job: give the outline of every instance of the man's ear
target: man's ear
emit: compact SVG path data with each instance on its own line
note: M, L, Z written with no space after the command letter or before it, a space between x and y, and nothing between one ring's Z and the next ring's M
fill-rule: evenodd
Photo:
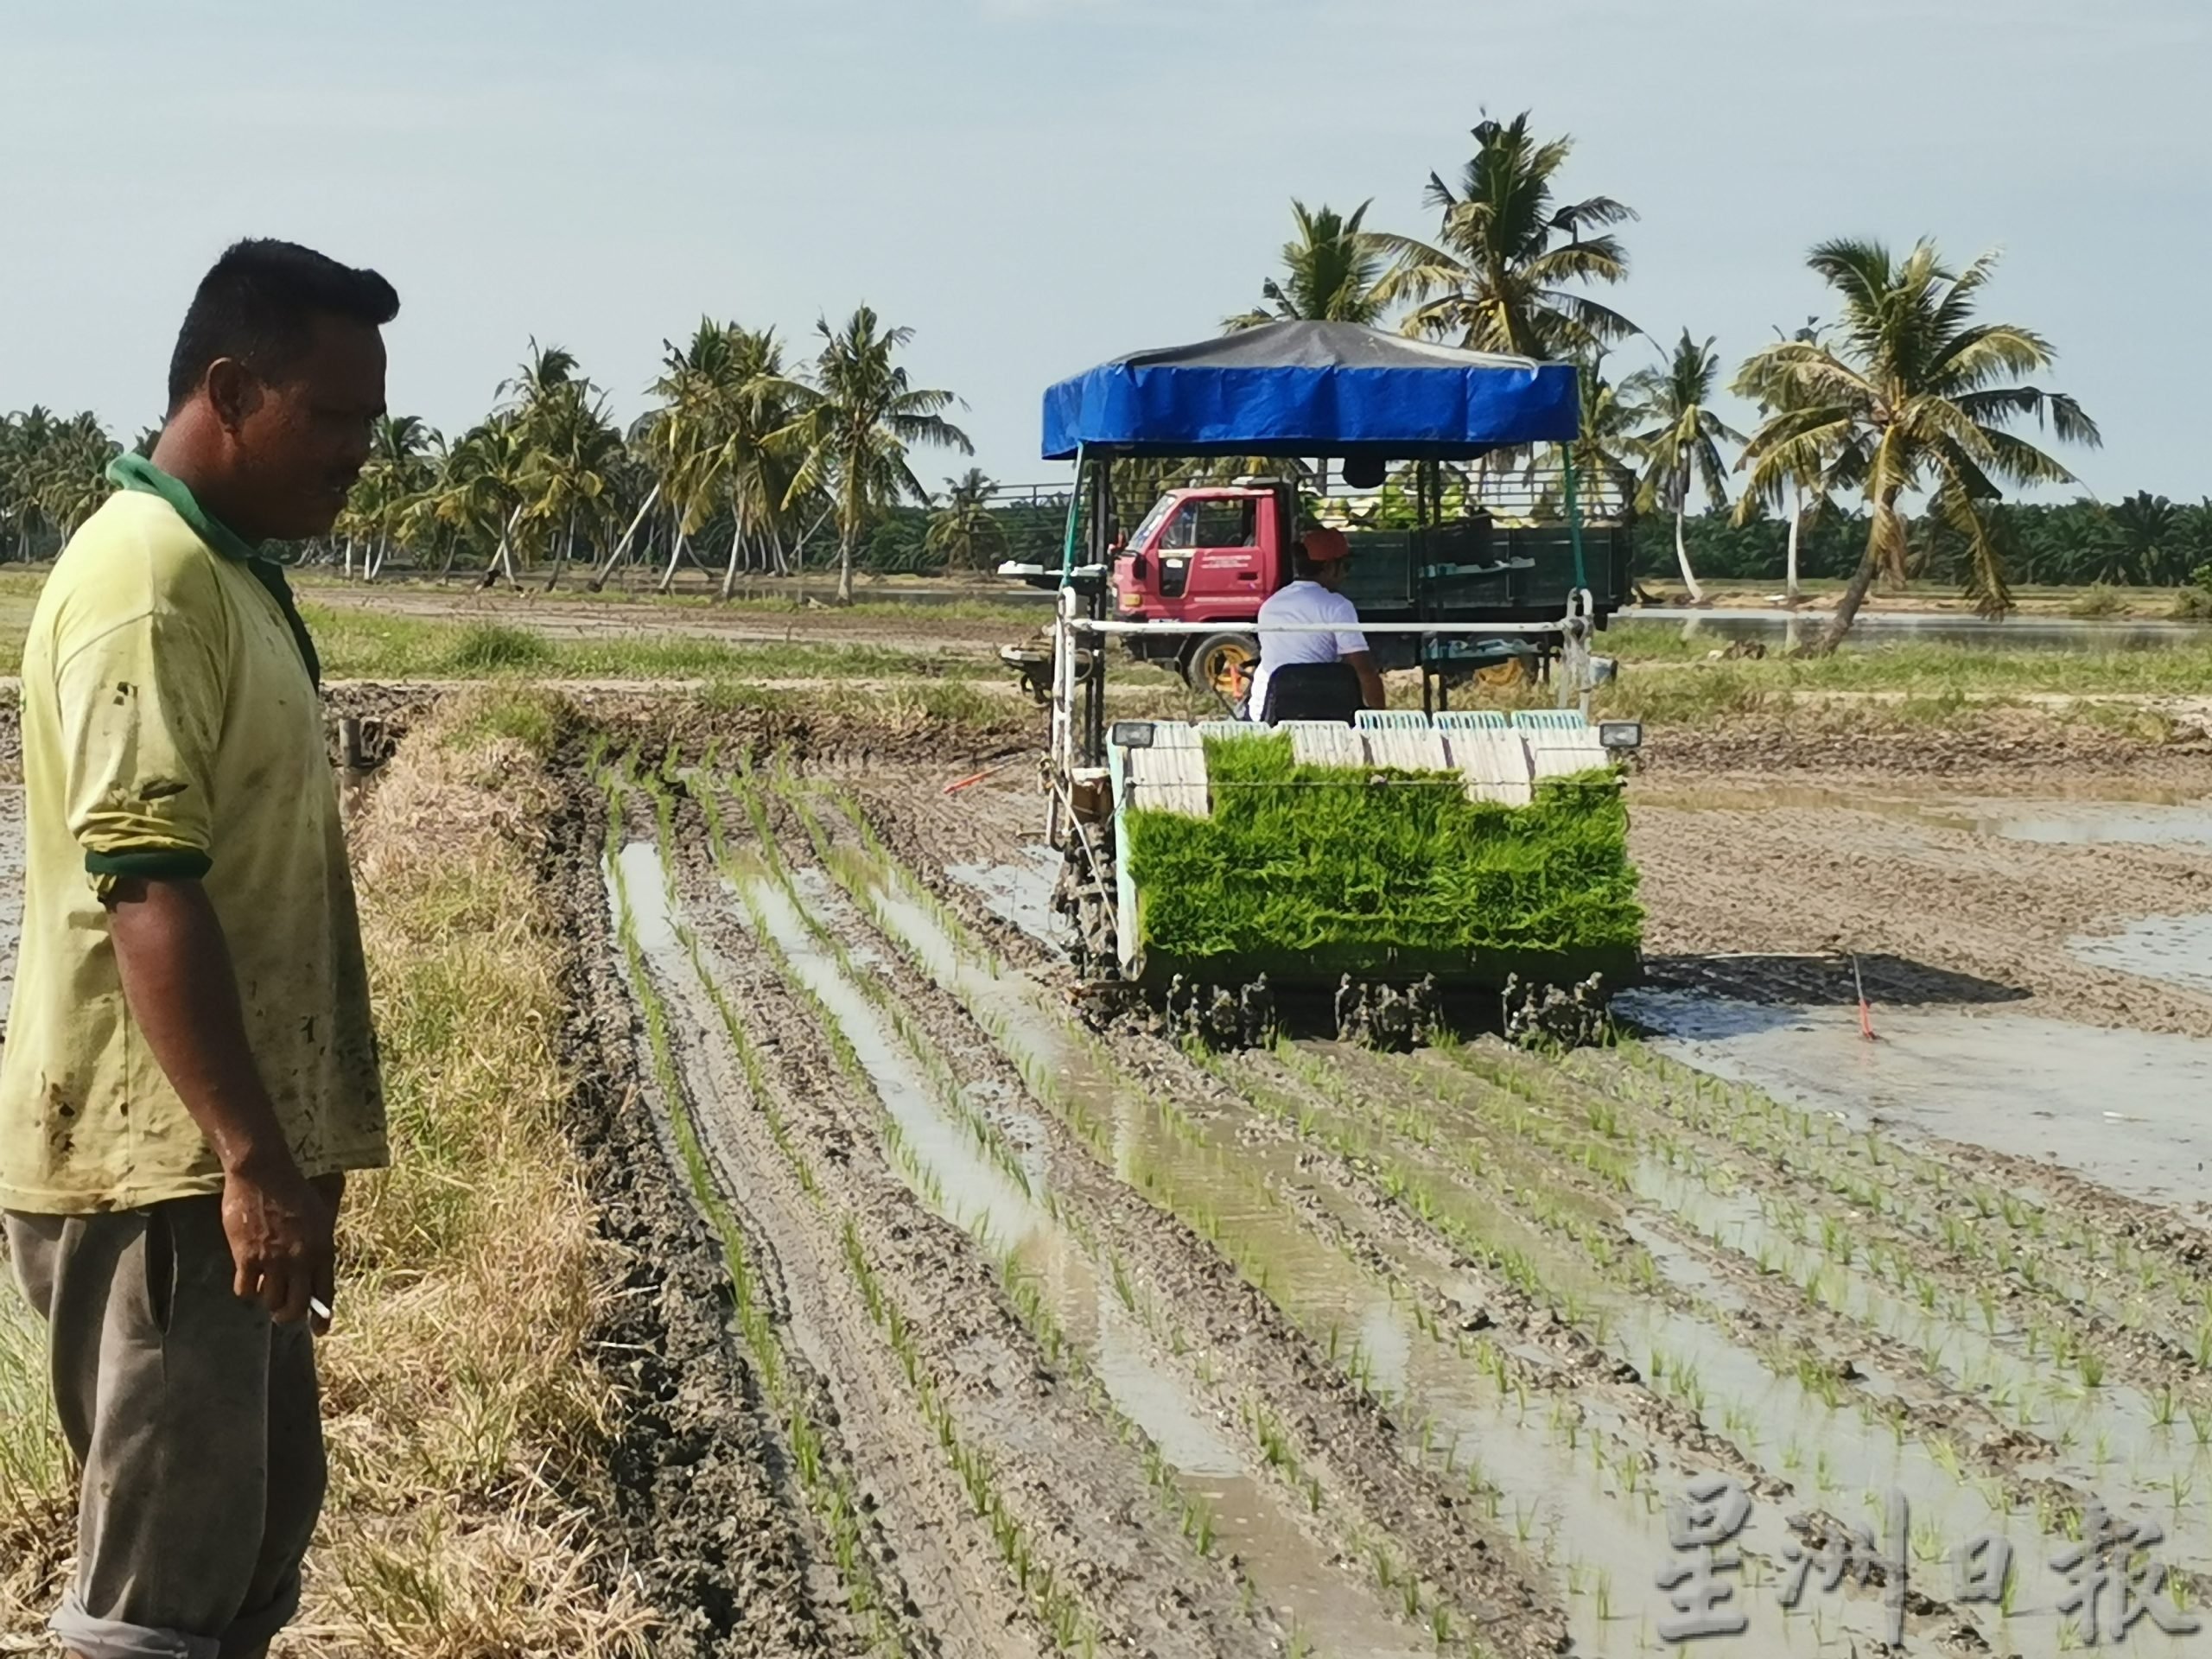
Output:
M225 431L236 433L261 402L262 389L259 380L239 360L219 357L210 365L204 382L210 404Z

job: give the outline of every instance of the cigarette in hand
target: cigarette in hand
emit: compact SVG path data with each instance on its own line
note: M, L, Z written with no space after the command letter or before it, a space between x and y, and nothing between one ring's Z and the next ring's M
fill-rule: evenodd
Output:
M333 1310L328 1304L318 1298L311 1298L309 1303L310 1311L318 1319L327 1324L333 1318Z

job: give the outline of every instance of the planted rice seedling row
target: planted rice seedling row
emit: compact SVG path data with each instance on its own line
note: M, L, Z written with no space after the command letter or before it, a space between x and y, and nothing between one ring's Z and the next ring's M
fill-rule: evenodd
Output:
M617 909L616 935L645 1032L651 1067L694 1196L721 1241L738 1332L765 1391L775 1407L802 1491L827 1537L854 1614L876 1650L904 1654L908 1649L894 1610L876 1579L863 1535L862 1513L849 1475L830 1465L804 1391L792 1376L782 1339L759 1293L743 1232L721 1196L697 1133L676 1060L666 1005L653 987L621 865L621 824L628 783L620 771L608 771L601 779L606 791L607 864Z

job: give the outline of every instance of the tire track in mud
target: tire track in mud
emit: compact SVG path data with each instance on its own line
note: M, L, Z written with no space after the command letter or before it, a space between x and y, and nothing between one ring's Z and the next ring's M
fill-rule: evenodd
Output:
M1140 1264L1096 1225L1096 1216L1073 1195L1066 1180L1091 1160L1080 1151L1053 1146L1042 1109L1021 1110L1019 1101L1025 1085L1003 1060L977 1065L990 1044L955 1004L950 1020L927 997L913 994L927 982L896 974L897 955L884 938L860 925L817 864L789 868L804 861L807 841L786 802L757 794L752 798L755 834L797 852L774 852L794 924L819 932L865 995L881 1007L908 1048L962 1094L988 1099L1004 1125L955 1105L1025 1190L993 1217L1044 1258L1035 1264L1037 1277L1058 1281L1062 1313L1077 1311L1085 1298L1096 1300L1074 1342L1083 1363L1103 1381L1104 1409L1137 1421L1157 1440L1173 1476L1222 1522L1220 1545L1242 1551L1241 1567L1294 1626L1294 1651L1310 1644L1343 1653L1408 1655L1433 1651L1438 1632L1452 1630L1407 1574L1412 1570L1386 1535L1358 1540L1357 1548L1338 1533L1322 1534L1330 1548L1318 1549L1304 1525L1320 1490L1289 1447L1287 1433L1257 1396L1211 1394L1211 1410L1186 1393L1179 1405L1173 1395L1194 1382L1174 1353L1208 1352L1175 1332L1160 1340L1157 1305ZM1278 1456L1243 1458L1229 1449L1224 1430L1237 1424L1267 1436ZM1271 1491L1257 1465L1266 1465L1289 1489ZM1402 1624L1392 1605L1404 1603L1410 1617ZM1071 1279L1077 1293L1076 1310L1067 1301ZM1372 1560L1379 1586L1363 1576Z
M1230 1566L1189 1548L1148 1485L1137 1452L1093 1413L1008 1306L990 1255L967 1234L930 1214L886 1159L880 1107L852 1059L852 1037L805 985L784 949L723 892L715 874L679 858L674 887L711 973L731 979L721 1001L739 1014L797 1147L835 1147L811 1165L818 1206L785 1195L774 1238L785 1265L808 1258L814 1291L794 1297L809 1320L889 1326L890 1341L857 1342L824 1356L822 1370L835 1390L871 1366L920 1390L923 1416L955 1443L921 1445L901 1465L941 1488L926 1524L945 1529L962 1508L990 1528L963 1549L963 1593L992 1589L1016 1611L1039 1611L1049 1641L1076 1652L1096 1647L1168 1655L1273 1652L1280 1635L1249 1610ZM757 1135L727 1172L747 1204L784 1160ZM694 1002L682 1020L689 1040L711 1051L717 1012ZM747 1115L725 1077L711 1119ZM696 849L703 825L689 822L676 845ZM852 1400L842 1398L848 1446L855 1444ZM988 1639L974 1651L1001 1652L1003 1643ZM1035 1608L1041 1581L1050 1605Z
M779 1472L785 1463L760 1416L753 1381L726 1331L729 1294L716 1246L676 1173L674 1146L641 1092L641 1070L632 1042L633 1010L620 975L598 860L595 799L582 783L581 756L563 769L564 799L550 837L546 877L562 901L572 947L563 969L571 1010L562 1047L576 1080L568 1115L605 1235L623 1252L622 1287L593 1335L600 1364L620 1388L621 1410L609 1452L619 1536L657 1614L653 1650L671 1659L724 1656L801 1656L842 1651L810 1588L812 1548Z

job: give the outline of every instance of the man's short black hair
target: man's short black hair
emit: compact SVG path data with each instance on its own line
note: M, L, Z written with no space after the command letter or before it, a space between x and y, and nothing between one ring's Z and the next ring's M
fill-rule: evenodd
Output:
M277 379L291 369L309 347L315 317L330 315L377 327L391 322L400 308L394 288L375 270L351 268L304 246L281 240L254 238L238 241L227 249L200 282L184 320L168 370L168 410L172 414L191 398L214 360L227 357L244 363L264 379Z

